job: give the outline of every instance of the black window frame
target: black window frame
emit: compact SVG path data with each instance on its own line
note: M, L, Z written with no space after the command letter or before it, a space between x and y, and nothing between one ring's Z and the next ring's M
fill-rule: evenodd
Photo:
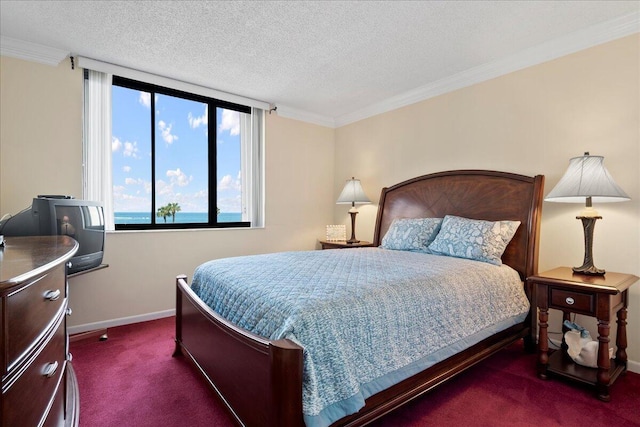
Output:
M230 228L251 228L251 221L225 222L217 222L217 136L218 130L216 113L218 108L228 109L252 115L251 107L200 95L152 84L114 75L112 79L112 85L150 93L151 109L150 121L151 131L151 195L151 224L115 224L115 231L136 230L169 230L192 229ZM156 93L208 104L208 123L214 126L209 125L208 132L208 207L209 219L207 223L171 223L157 222L156 190L155 148L156 138L155 107L155 97Z

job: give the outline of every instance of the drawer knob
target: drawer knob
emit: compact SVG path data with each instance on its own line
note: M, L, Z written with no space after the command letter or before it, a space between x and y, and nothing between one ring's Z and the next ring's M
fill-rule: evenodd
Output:
M56 291L49 290L45 292L44 297L46 300L51 301L55 301L59 299L61 293L59 289L54 290Z
M43 370L42 375L46 377L50 378L54 376L57 370L58 366L58 362L56 361L52 363L48 363Z
M566 297L565 302L569 305L573 305L575 302L574 298L570 297Z

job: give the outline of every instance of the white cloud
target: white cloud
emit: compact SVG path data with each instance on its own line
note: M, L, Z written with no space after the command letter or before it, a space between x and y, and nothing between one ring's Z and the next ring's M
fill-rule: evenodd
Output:
M239 178L239 174L237 179L235 179L230 175L224 175L218 184L218 190L221 191L230 190L234 190L241 191L241 181Z
M189 177L183 172L179 168L175 170L167 170L166 175L169 178L172 185L175 184L181 187L183 187L189 184L194 177Z
M125 185L128 186L138 186L141 188L137 191L138 193L142 192L148 194L151 192L151 183L141 178L132 178L129 177L125 178ZM127 187L121 187L120 188L124 189Z
M227 198L218 198L218 206L221 212L242 212L242 206L241 195L236 196Z
M159 195L172 195L173 193L173 189L172 185L169 184L162 180L156 180L156 194Z
M222 190L229 189L233 181L233 178L229 175L225 175L221 180L218 185L218 190Z
M193 194L193 198L196 199L203 199L206 201L208 201L208 190L204 189Z
M162 136L162 137L167 144L172 144L175 140L179 139L178 136L171 133L172 125L172 124L167 125L164 121L160 120L158 123Z
M125 186L119 186L113 185L113 194L114 210L117 212L143 212L148 211L151 205L150 196L139 196L124 192L128 190ZM139 195L139 192L135 193Z
M121 149L123 144L122 143L117 137L112 137L112 152L116 152L120 150Z
M148 211L151 205L150 197L151 189L151 183L140 178L136 179L130 178L125 178L125 185L113 185L113 194L114 210L117 212L143 212Z
M122 150L122 155L126 157L139 158L138 154L139 150L137 147L137 142L128 142L130 141L122 142L118 137L112 137L112 153L116 153ZM122 169L126 172L131 171L125 169L126 167Z
M223 109L221 122L219 128L219 132L229 131L231 135L239 135L240 131L239 129L240 125L240 113L236 111L225 109Z
M122 169L123 172L127 173L131 172L132 168L129 166L123 166Z
M132 143L128 141L124 143L123 156L128 157L138 158L138 153L139 151L137 147L137 142Z
M189 124L191 128L195 129L202 125L207 127L208 123L208 105L207 105L204 112L202 116L198 117L194 117L191 112L189 112L188 117Z
M146 92L139 92L139 103L147 108L150 108L150 93Z

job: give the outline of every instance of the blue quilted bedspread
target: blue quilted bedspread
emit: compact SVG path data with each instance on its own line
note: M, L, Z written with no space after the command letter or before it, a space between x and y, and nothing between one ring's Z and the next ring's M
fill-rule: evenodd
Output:
M519 275L509 267L449 257L377 248L289 252L214 260L198 266L191 287L206 304L231 322L256 334L271 339L289 339L304 347L303 408L305 423L309 426L325 426L360 409L367 397L416 373L498 331L523 321L530 309Z

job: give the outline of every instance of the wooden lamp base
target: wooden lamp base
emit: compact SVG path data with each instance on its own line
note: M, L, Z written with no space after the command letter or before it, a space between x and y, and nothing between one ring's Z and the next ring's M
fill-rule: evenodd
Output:
M600 216L579 216L575 218L582 220L584 232L585 251L583 265L579 267L573 267L573 271L580 274L598 276L602 276L605 274L605 270L594 267L592 251L593 243L593 234L596 220L603 218Z
M353 208L349 211L349 213L351 217L351 237L346 242L349 244L359 243L361 241L356 239L355 234L355 224L356 216L359 212Z

